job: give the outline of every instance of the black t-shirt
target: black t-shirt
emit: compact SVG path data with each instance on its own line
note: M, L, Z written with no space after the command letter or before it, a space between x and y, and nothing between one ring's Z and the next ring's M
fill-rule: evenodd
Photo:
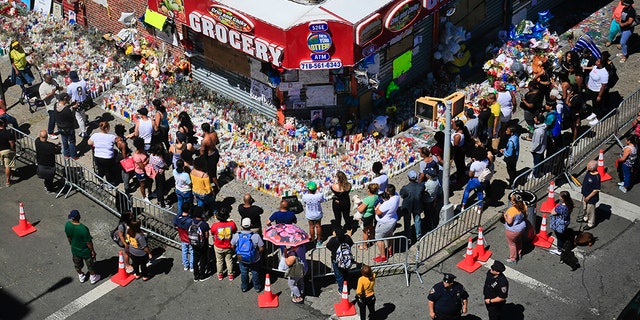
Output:
M243 218L247 217L251 219L251 224L250 228L254 229L257 228L261 228L262 224L261 223L260 215L264 212L262 208L258 207L259 206L252 205L248 208L244 207L244 203L238 206L238 211L242 218Z
M55 156L58 151L56 145L50 142L46 141L41 141L39 138L35 140L36 160L37 164L39 165L53 167L55 166Z
M336 260L336 253L338 249L342 243L335 237L333 237L327 242L326 247L331 253L331 258L332 262ZM344 242L350 246L353 246L354 243L351 237L347 235L345 235Z
M491 113L490 109L485 109L487 110L481 110L478 115L477 117L479 121L479 131L483 130L487 128L487 123L491 115Z
M635 10L633 7L629 6L625 6L625 7L622 11L620 19L621 24L629 19L635 19L636 15L637 15ZM630 25L623 27L621 25L621 30L631 30L633 29L632 25Z
M0 129L0 150L10 150L11 146L10 141L15 141L14 135L11 131L6 129L2 129L1 131Z
M575 115L577 114L579 115L582 109L584 102L582 95L583 94L577 94L573 96L572 96L569 101L570 101L571 105L569 108L570 112L571 115Z
M500 274L496 277L488 270L483 291L484 297L486 299L490 299L499 297L505 299L507 298L508 294L508 282L504 274Z

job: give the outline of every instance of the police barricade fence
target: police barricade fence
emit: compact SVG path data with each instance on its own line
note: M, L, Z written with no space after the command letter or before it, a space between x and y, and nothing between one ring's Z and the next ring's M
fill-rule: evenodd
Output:
M478 201L450 219L439 225L434 229L430 231L417 240L415 247L416 249L414 271L418 277L421 283L424 283L418 270L421 266L426 264L428 260L434 257L450 245L458 240L465 235L477 229L480 224L482 216L482 202Z
M622 101L617 109L616 117L617 121L617 126L618 130L623 128L630 124L633 120L637 118L637 114L640 109L640 89L639 89L628 97ZM615 134L618 135L617 131Z
M384 238L358 241L350 248L354 258L354 262L349 270L353 271L359 268L364 264L368 264L372 269L377 271L378 274L383 273L395 274L401 269L405 276L406 284L409 287L409 263L408 259L409 255L409 246L410 240L405 236L393 236ZM325 246L312 248L308 254L308 260L313 294L315 295L315 280L319 278L334 275L331 255L331 251ZM392 250L392 255L387 255L387 262L375 262L373 259L379 256L377 241L385 241L385 247Z
M511 186L514 189L520 189L530 191L535 193L548 186L549 182L556 179L558 177L566 174L571 155L571 147L564 147L553 155L545 159L537 165L525 171L515 178Z
M16 157L24 163L37 165L36 156L35 140L39 138L32 137L21 131L17 128L9 127L12 131L15 139L16 149ZM64 157L60 154L56 154L55 159L56 159L55 172L56 176L60 177L64 177L65 172L64 161Z
M618 121L617 108L608 113L605 117L578 137L571 145L572 152L570 165L567 169L572 170L579 166L589 155L598 150L614 136L619 129L617 125Z

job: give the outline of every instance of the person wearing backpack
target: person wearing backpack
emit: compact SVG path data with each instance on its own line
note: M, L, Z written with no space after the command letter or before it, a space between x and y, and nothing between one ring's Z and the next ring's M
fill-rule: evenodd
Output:
M207 272L207 268L209 239L209 234L210 226L203 219L204 207L196 206L193 210L192 216L193 220L189 226L188 233L190 244L193 248L193 264L192 268L194 269L194 282L207 280L210 276Z
M341 226L335 226L333 233L333 237L327 242L326 247L331 253L331 258L332 266L338 287L338 292L342 293L344 282L348 275L348 271L351 265L355 263L353 255L351 252L351 248L354 243L350 235L350 231L346 232Z
M129 225L132 221L133 213L130 211L125 211L120 217L117 228L113 231L114 237L113 235L114 241L117 236L117 243L120 247L124 248L123 252L126 272L129 273L133 273L133 268L130 262L129 252L130 246L126 239L126 235Z
M473 152L473 161L470 166L469 171L469 176L470 178L465 188L460 208L464 210L467 201L472 190L476 190L477 196L477 200L482 203L484 196L484 188L486 184L486 181L480 181L480 176L482 172L486 169L488 165L487 152L483 147L476 147Z
M241 273L241 288L242 292L247 292L250 288L249 279L249 272L252 272L252 277L253 287L258 294L264 289L264 284L258 271L259 264L264 247L264 242L259 235L251 231L251 218L243 218L241 222L242 230L234 234L231 240L231 248L235 251Z
M129 253L132 260L132 264L136 279L142 278L143 281L148 281L150 277L147 266L148 261L152 258L152 253L149 247L148 247L146 235L142 232L140 220L132 220L127 231L127 241L130 246Z
M181 214L174 216L173 221L173 226L177 229L181 244L182 260L183 267L185 271L189 271L194 272L193 265L194 267L193 260L193 248L190 243L190 240L188 232L189 227L192 223L192 220L190 216L191 207L191 203L183 203L181 207Z

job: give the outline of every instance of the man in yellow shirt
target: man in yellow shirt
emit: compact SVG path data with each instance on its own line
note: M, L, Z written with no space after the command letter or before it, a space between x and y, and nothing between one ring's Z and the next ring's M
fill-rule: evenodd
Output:
M34 77L31 71L31 69L26 57L28 55L21 46L18 41L14 41L11 43L10 58L12 66L12 78L17 85L22 85L27 84L30 86L34 80Z
M495 93L488 94L486 99L490 107L491 115L488 121L489 134L491 138L498 138L498 134L500 127L501 107L497 100Z

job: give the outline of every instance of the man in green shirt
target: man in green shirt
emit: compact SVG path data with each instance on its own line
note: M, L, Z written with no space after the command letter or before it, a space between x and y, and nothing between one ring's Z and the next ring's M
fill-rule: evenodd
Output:
M74 209L70 211L68 217L69 221L65 224L65 232L71 247L71 251L75 268L78 274L79 280L83 284L86 280L86 275L82 270L85 262L89 273L90 284L94 284L100 280L101 276L95 273L94 268L95 257L96 255L92 241L92 237L87 227L80 222L80 215L79 211Z

